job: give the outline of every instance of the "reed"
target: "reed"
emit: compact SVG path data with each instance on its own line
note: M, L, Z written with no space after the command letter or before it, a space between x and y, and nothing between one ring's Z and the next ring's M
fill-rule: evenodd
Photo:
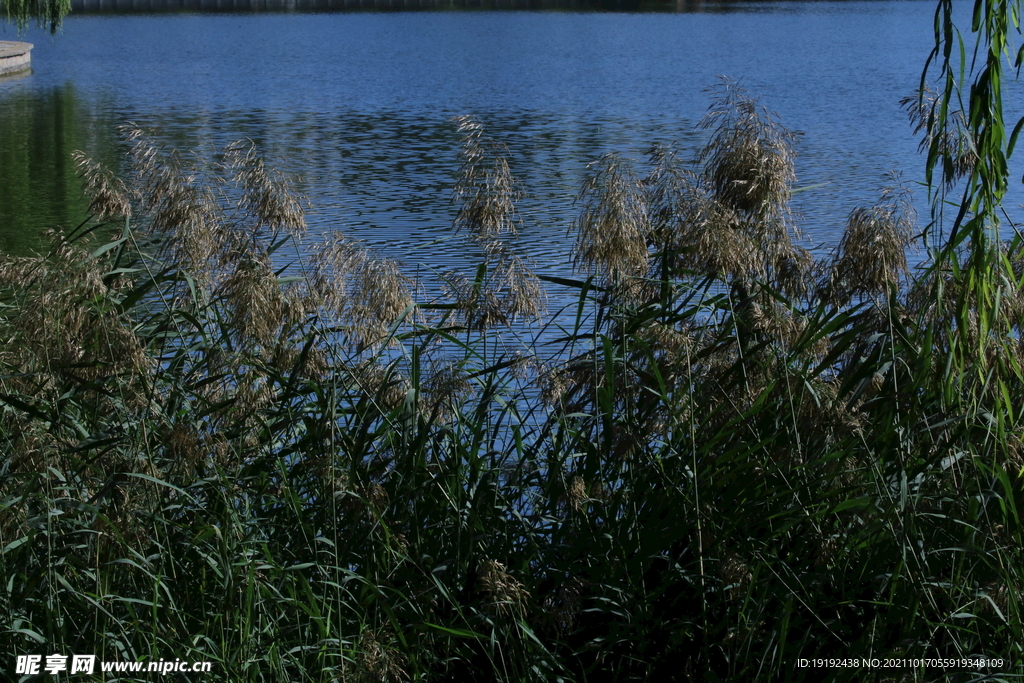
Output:
M921 663L895 670L799 668L800 658L1002 658L1006 664L961 671L964 680L1019 674L1024 547L1017 505L1021 491L1020 244L1000 245L1000 263L939 259L911 274L905 254L917 229L901 189L884 191L877 205L852 209L845 234L831 256L817 261L798 245L789 199L795 180L791 135L745 91L723 82L706 119L711 141L691 168L670 148L653 148L644 171L615 155L597 161L580 195L574 256L580 278L538 278L516 253L514 160L472 118L455 121L464 138L456 226L484 263L475 275L448 274L449 299L423 303L397 266L340 233L307 249L301 198L244 143L208 164L158 149L133 130L133 174L122 180L81 159L97 219L121 226L113 241L96 243L95 220L69 236L55 234L45 257L4 260L0 394L0 618L5 666L20 654L85 653L107 660L212 661L211 681L574 680L935 680L935 670ZM506 344L514 320L543 320L540 281L578 293L576 325L560 333L563 353L540 357L538 343ZM984 264L997 302L975 283Z

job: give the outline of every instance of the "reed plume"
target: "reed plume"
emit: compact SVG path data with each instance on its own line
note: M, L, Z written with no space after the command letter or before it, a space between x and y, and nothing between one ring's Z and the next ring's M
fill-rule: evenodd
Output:
M482 331L498 325L506 326L517 319L538 318L544 310L544 293L535 274L524 259L515 253L514 246L521 222L515 204L521 197L520 183L513 177L508 162L506 148L485 135L482 123L474 117L463 116L452 119L462 137L460 151L460 169L452 199L460 205L453 226L456 232L467 234L482 252L485 261L473 280L459 273L451 272L445 274L445 291L455 302L455 307L467 328Z
M823 299L837 305L844 305L852 299L862 297L887 297L898 292L908 273L907 251L913 241L913 228L916 223L916 214L910 201L909 191L898 184L883 190L880 200L873 206L857 208L851 212L843 236L832 254L831 263L825 266L824 279L818 287Z
M588 173L577 199L582 209L569 230L576 236L573 251L574 266L577 270L598 275L605 282L624 281L646 275L648 264L647 238L651 231L645 188L633 172L629 163L614 154L608 154L588 166Z

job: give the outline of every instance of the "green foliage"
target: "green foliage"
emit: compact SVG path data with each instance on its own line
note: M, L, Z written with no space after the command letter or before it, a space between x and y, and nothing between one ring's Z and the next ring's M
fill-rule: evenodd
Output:
M3 0L2 6L6 16L7 21L15 23L20 31L24 29L30 21L35 21L42 26L48 26L51 33L56 33L60 27L64 17L71 11L71 0Z
M936 671L922 663L895 670L797 667L800 658L1003 658L1005 667L949 667L963 677L1020 674L1024 541L1019 516L1024 385L1019 371L1024 300L1018 244L998 244L999 261L957 260L952 249L911 277L905 257L914 222L899 186L851 213L845 235L829 258L817 261L796 245L788 203L795 174L786 129L735 84L721 84L706 121L713 134L697 168L688 168L670 148L652 148L645 168L615 155L596 162L582 191L574 260L588 278L539 278L575 292L579 302L523 343L505 324L541 316L538 281L515 251L515 184L506 152L471 118L456 122L464 137L457 226L484 262L473 277L447 273L448 299L419 304L396 266L340 234L304 250L303 201L246 146L234 146L216 163L196 167L132 134L134 171L122 181L82 158L94 214L121 227L115 239L85 249L90 233L57 238L48 257L3 262L0 366L0 625L6 662L23 653L96 653L100 659L213 661L212 680L233 681L700 681L935 680Z

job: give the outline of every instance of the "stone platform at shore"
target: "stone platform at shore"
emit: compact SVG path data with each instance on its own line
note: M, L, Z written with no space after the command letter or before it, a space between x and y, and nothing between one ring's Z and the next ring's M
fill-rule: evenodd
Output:
M25 71L31 69L31 57L30 53L33 47L31 43L12 41L0 41L0 77Z

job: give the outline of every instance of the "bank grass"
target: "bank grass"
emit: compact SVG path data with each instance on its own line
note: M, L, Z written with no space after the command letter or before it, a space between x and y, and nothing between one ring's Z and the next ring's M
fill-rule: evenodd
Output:
M884 189L876 205L854 209L833 253L819 258L800 247L789 202L795 180L792 136L746 92L726 82L712 96L709 145L691 166L672 147L654 147L643 165L614 155L595 161L579 197L572 276L537 276L516 247L514 161L474 118L455 120L463 138L456 229L482 260L475 274L443 273L445 296L429 302L392 262L339 232L305 247L304 201L244 143L206 164L160 149L133 130L132 171L122 180L82 159L96 219L70 235L54 234L49 255L4 259L0 411L0 617L6 662L24 654L96 654L101 661L211 661L206 681L465 681L974 680L1017 677L1022 653L1021 416L1021 242L1018 236L981 254L967 233L912 273L905 256L919 230L902 187ZM801 658L908 659L900 669L799 667ZM578 303L548 314L542 292L558 287ZM113 221L120 231L110 242L90 238ZM954 659L941 671L918 658ZM963 666L969 656L1004 662Z

